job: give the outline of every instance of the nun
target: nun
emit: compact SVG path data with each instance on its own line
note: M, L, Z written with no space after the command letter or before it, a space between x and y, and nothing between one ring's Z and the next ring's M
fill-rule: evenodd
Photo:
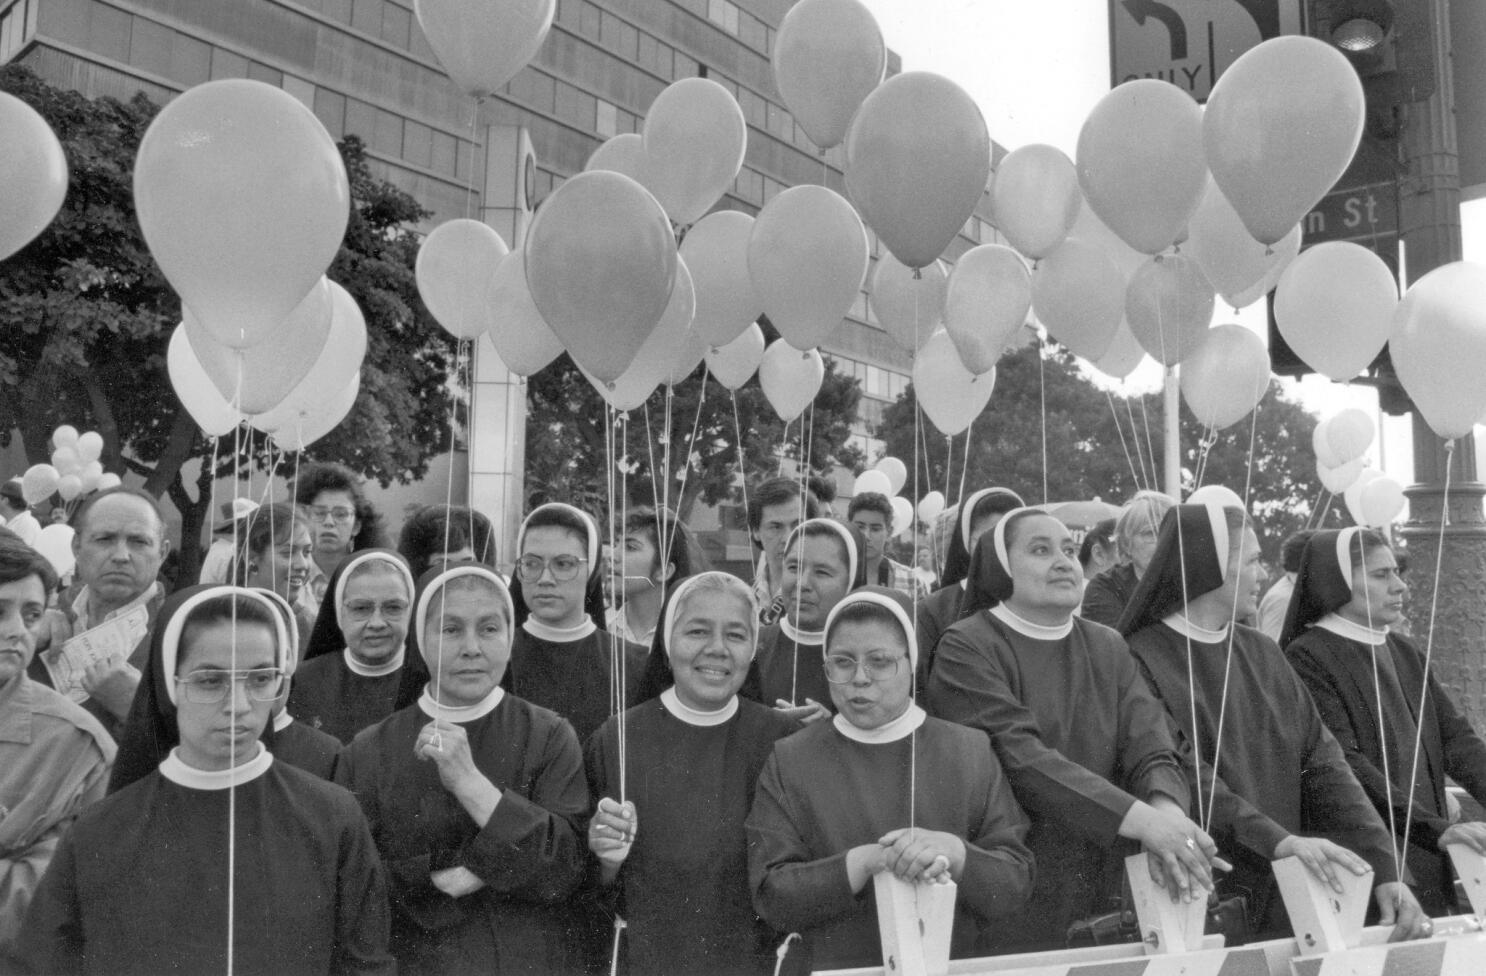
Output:
M1389 824L1397 846L1404 847L1415 893L1430 915L1454 914L1457 900L1446 845L1460 842L1486 855L1486 824L1475 822L1452 823L1446 802L1446 778L1462 785L1478 804L1486 799L1486 746L1425 664L1425 656L1410 639L1389 629L1401 619L1408 588L1401 579L1394 553L1384 537L1371 529L1352 528L1318 533L1305 547L1284 629L1285 653L1314 700L1321 717L1335 737L1380 819Z
M420 663L405 654L414 582L405 560L391 549L367 549L353 554L339 565L329 580L304 657L289 697L288 709L303 722L347 744L358 733L412 701L424 677Z
M669 598L656 639L656 654L666 661L672 684L655 698L606 721L587 746L588 781L597 809L588 831L588 844L598 863L599 884L616 896L618 913L626 920L622 958L626 972L683 976L699 973L742 976L768 972L773 961L769 930L758 920L751 901L744 821L752 804L759 773L775 742L798 727L782 713L737 696L757 645L758 610L754 589L733 575L709 571L683 580Z
M1123 887L1123 859L1114 857L1121 838L1141 843L1150 855L1152 872L1176 898L1205 898L1212 886L1210 865L1223 866L1212 840L1185 815L1188 791L1166 717L1139 674L1134 660L1117 632L1076 616L1083 587L1077 544L1062 522L1036 509L1022 508L1007 514L977 545L966 597L967 615L941 638L927 682L929 714L987 733L1018 801L1031 819L1028 844L1037 860L1036 884L1028 906L1008 929L1001 947L1005 952L1063 947L1070 924L1105 911Z
M415 639L430 678L416 701L361 733L342 754L334 776L359 799L389 872L392 921L391 947L401 974L560 974L579 971L567 901L583 878L588 797L578 740L567 721L504 690L500 682L510 659L515 609L506 585L484 564L462 563L426 575L417 595Z
M259 589L259 593L268 598L283 619L290 645L284 656L284 680L282 689L274 701L271 716L272 740L271 748L277 760L288 763L328 781L332 779L341 744L336 738L295 719L287 710L287 701L298 662L301 639L298 614L292 602L276 591Z
M868 586L846 597L833 608L824 628L823 669L829 680L837 715L778 742L765 764L746 826L754 903L764 920L780 931L801 933L814 970L879 965L882 958L872 877L887 871L911 883L933 883L944 877L959 884L950 952L960 958L982 954L990 943L987 932L1022 907L1032 886L1032 858L1024 843L1028 825L983 734L928 716L912 697L917 650L908 597L898 591Z
M850 592L866 584L865 543L858 529L829 518L812 518L796 527L786 541L780 595L785 601L785 614L760 633L758 651L741 695L776 708L800 723L813 722L832 714L830 686L820 665L825 623L831 610Z
M1413 895L1398 880L1390 838L1300 680L1272 639L1236 621L1254 613L1265 577L1257 536L1244 510L1210 504L1177 506L1164 517L1152 560L1119 624L1147 679L1164 704L1186 748L1203 763L1194 799L1207 804L1216 788L1219 799L1209 819L1233 855L1236 869L1224 883L1247 894L1250 931L1260 937L1281 937L1291 930L1271 873L1270 860L1296 853L1317 874L1374 869L1380 922L1395 926L1395 939L1424 936L1428 922ZM1268 826L1226 814L1225 788L1273 822ZM1329 844L1296 836L1301 830L1323 837ZM1222 785L1213 785L1213 766Z
M166 600L150 640L149 657L122 739L117 790L79 816L38 889L23 934L23 957L36 973L132 974L234 972L248 974L392 973L385 881L365 818L347 791L278 761L261 740L281 686L289 638L278 608L257 590L206 585L181 591Z
M926 676L936 646L945 631L962 617L961 607L976 542L1008 512L1023 507L1025 503L1018 494L1006 488L992 487L976 491L958 507L954 526L948 544L938 589L917 604L915 619L919 644L920 679Z
M579 509L563 503L548 503L535 508L522 524L517 541L518 556L511 593L515 603L517 625L504 687L525 701L551 710L569 721L583 742L610 716L637 702L648 649L605 632L599 530L593 519Z

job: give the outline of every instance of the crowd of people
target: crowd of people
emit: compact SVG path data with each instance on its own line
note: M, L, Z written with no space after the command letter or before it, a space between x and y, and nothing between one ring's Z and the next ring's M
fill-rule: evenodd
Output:
M751 579L708 569L685 527L667 510L632 509L609 536L589 512L555 501L528 513L501 574L490 521L472 509L431 506L407 518L394 547L350 470L314 464L281 503L228 505L198 583L168 593L158 578L170 545L156 500L124 486L90 496L72 512L76 574L66 586L20 531L0 531L0 973L737 973L801 972L880 964L873 877L886 872L912 884L957 884L951 950L956 957L1057 949L1086 938L1124 938L1125 856L1139 851L1173 900L1208 900L1210 925L1234 943L1290 933L1269 862L1294 855L1325 884L1372 873L1374 918L1400 939L1425 937L1456 905L1449 844L1486 851L1486 825L1461 819L1446 790L1450 780L1486 802L1486 746L1431 675L1419 648L1397 628L1408 591L1386 536L1359 528L1309 533L1284 543L1285 577L1267 595L1255 521L1245 509L1143 493L1082 537L1005 486L973 489L933 527L935 559L892 560L890 500L862 493L838 517L825 491L786 477L749 487L748 525L758 559Z

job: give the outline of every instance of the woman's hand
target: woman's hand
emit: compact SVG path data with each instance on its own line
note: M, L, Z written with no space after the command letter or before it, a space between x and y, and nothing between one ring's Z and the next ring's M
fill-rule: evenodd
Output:
M1275 859L1293 856L1298 858L1315 876L1337 893L1342 893L1344 889L1336 872L1338 867L1358 876L1366 875L1370 869L1366 861L1354 853L1324 838L1306 837L1290 834L1275 847Z
M599 801L598 807L588 829L588 848L599 860L604 883L612 882L629 853L637 834L638 825L637 812L633 803L629 801L622 803L610 798L604 798Z
M1152 879L1167 890L1174 902L1206 899L1213 888L1212 867L1230 870L1230 865L1218 857L1216 843L1170 801L1159 806L1136 801L1120 826L1119 835L1140 841L1148 853Z
M414 753L420 760L435 762L442 785L456 798L478 826L483 828L489 820L500 800L501 792L475 765L465 730L457 724L435 719L426 724L420 731L414 746Z
M879 842L884 848L884 869L892 872L903 880L912 883L946 882L958 879L962 876L966 857L966 846L964 840L951 833L914 828L900 828L883 836Z

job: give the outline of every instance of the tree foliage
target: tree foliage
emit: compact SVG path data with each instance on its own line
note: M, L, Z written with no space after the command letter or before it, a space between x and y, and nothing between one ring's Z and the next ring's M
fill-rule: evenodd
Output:
M802 419L784 425L764 397L756 376L736 393L736 419L733 396L700 367L670 392L663 386L609 433L605 402L566 354L528 381L526 484L528 495L567 500L596 512L608 506L609 490L606 460L612 436L615 457L628 460L621 483L631 504L652 504L665 501L686 520L699 500L708 505L737 499L738 447L741 441L749 484L777 473L781 455L795 460L805 455L813 472L828 473L836 466L858 467L864 459L847 443L861 393L856 379L840 373L828 358L822 389ZM668 472L668 480L653 480L652 471ZM765 322L766 337L775 337ZM671 448L667 455L667 429Z
M886 412L879 433L888 454L906 460L917 457L922 495L936 488L956 500L962 476L966 492L991 484L1016 489L1030 503L1099 498L1120 505L1139 488L1161 488L1164 405L1161 393L1126 398L1101 389L1080 373L1072 357L1056 346L1044 352L1035 345L1008 355L998 364L996 386L990 402L968 431L948 441L919 414L912 385ZM1318 493L1310 444L1317 417L1283 395L1273 381L1254 416L1212 435L1185 409L1181 413L1182 473L1186 492L1202 484L1223 484L1250 499L1267 557L1274 558L1283 539L1311 519ZM922 424L916 447L914 417Z
M146 492L168 495L182 515L182 575L191 579L214 479L293 459L270 457L263 439L231 434L214 442L202 434L172 392L164 360L168 339L180 317L180 302L149 255L133 209L132 168L140 140L159 108L141 93L126 103L110 98L91 99L49 85L22 66L0 67L0 89L26 101L46 119L62 142L70 170L69 193L55 222L30 245L0 265L0 316L7 324L0 345L0 440L19 430L29 463L41 463L50 455L49 434L59 423L95 429L104 437L104 468L143 476ZM428 215L411 196L372 174L358 138L350 135L340 146L351 183L352 209L345 239L327 274L347 288L364 312L369 337L360 395L348 419L306 453L316 458L341 461L385 485L421 477L431 456L448 447L451 391L447 381L455 349L418 300L413 270L418 243L412 227Z

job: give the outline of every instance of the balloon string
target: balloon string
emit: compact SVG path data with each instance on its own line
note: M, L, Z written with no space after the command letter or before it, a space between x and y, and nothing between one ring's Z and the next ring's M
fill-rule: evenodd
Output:
M797 453L797 472L799 479L799 511L802 516L808 512L807 496L808 488L808 467L805 460L805 440L806 413L802 412ZM799 641L792 638L790 706L798 706L798 669ZM796 626L798 626L798 610L804 572L797 572L794 599L794 605L796 609ZM803 533L796 533L796 556L797 564L803 562L803 551L804 537ZM789 554L785 553L785 562L789 560ZM852 581L848 581L848 589Z
M653 506L658 512L661 506L659 487L656 481L656 475L657 471L654 446L654 437L650 415L648 398L643 405L646 420L647 448L650 468Z
M685 503L685 491L691 468L691 459L698 434L701 414L706 398L709 367L704 363L696 411L693 425L686 447L678 482L676 511L679 512ZM680 523L679 517L672 519L669 510L665 519L661 524L661 531L665 532L668 522L669 532L661 549L662 567L671 554ZM669 576L661 580L661 601L663 605Z
M967 428L964 455L962 459L962 468L958 491L956 495L956 503L958 506L964 495L969 463L971 446L973 439L973 425L976 418L972 418Z
M947 434L945 438L946 448L946 461L944 473L945 482L944 495L946 499L950 496L953 480L953 438ZM917 553L917 546L915 546L915 560ZM968 452L968 437L966 447Z
M1124 395L1122 390L1122 399L1131 430L1131 438L1135 448L1136 458L1139 464L1141 477L1145 480L1145 488L1154 488L1154 483L1148 476L1147 459L1141 444L1139 426L1136 422L1130 396Z
M776 471L776 477L783 477L785 459L788 452L789 435L788 433L790 421L786 419L781 435L781 448L778 453L778 463Z
M1036 352L1038 360L1039 382L1042 477L1042 501L1045 506L1049 501L1049 483L1048 460L1045 364L1043 353L1043 341L1039 335Z
M1375 697L1377 705L1379 742L1383 771L1383 777L1388 793L1387 811L1390 834L1390 844L1394 858L1395 873L1401 880L1404 876L1404 851L1406 842L1398 835L1394 805L1394 787L1391 777L1386 721L1382 701L1378 654L1379 645L1369 644ZM1366 584L1366 565L1360 565L1364 575L1363 592L1369 630L1373 628L1373 617L1369 590ZM1365 564L1366 546L1358 546L1362 557L1360 562Z
M615 567L619 560L616 535L616 461L614 431L617 424L616 412L612 405L605 405L605 447L607 502L607 528L610 557L607 567L600 570L609 573L611 597L619 597L621 583L615 576ZM626 801L626 767L625 732L622 714L623 664L624 653L617 635L610 631L606 635L610 649L609 668L610 685L609 706L612 714L616 716L616 726L618 753L620 802Z
M729 394L735 426L735 443L738 461L740 485L741 485L746 525L749 508L748 491L748 479L737 402L736 391L728 390Z
M1130 452L1124 433L1123 427L1114 404L1112 393L1107 388L1105 391L1107 400L1120 440L1124 454L1131 471L1133 480L1137 491L1141 489L1141 480L1136 471L1135 462Z
M471 145L470 164L467 181L465 205L465 219L471 219L474 195L475 165L479 147L478 134L478 123L480 110L484 100L484 96L474 96L470 130L470 141Z
M1150 467L1150 484L1154 490L1161 491L1162 490L1159 474L1160 469L1158 464L1150 429L1147 401L1146 396L1141 396L1140 401L1146 444L1146 449Z
M1311 506L1310 513L1304 526L1304 528L1308 530L1320 524L1321 513L1323 512L1322 501L1328 490L1323 484Z
M1449 520L1449 495L1454 462L1455 440L1447 439L1444 444L1445 464L1440 523L1435 561L1434 580L1431 596L1428 636L1426 640L1425 656L1416 721L1406 815L1402 837L1407 838L1410 834L1413 816L1413 806L1417 781L1425 709L1428 700L1433 646L1435 636L1446 526Z

